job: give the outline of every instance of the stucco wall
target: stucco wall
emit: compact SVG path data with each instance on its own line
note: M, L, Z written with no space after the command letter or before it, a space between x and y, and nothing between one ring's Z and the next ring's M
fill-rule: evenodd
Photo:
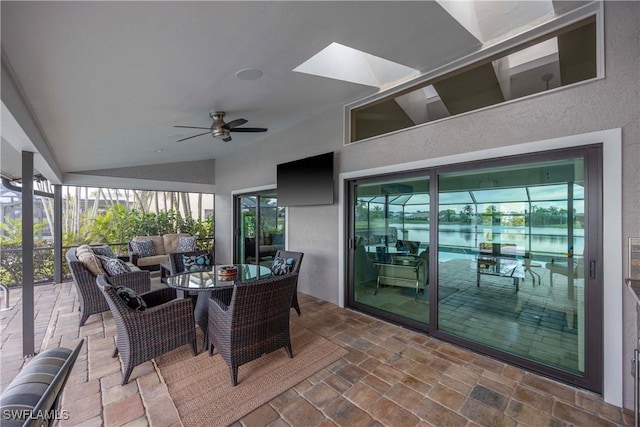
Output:
M342 145L343 120L342 109L337 107L284 132L265 137L248 150L216 161L216 247L218 261L231 261L231 191L276 183L276 164L330 151L337 151L337 172L346 172L462 153L614 128L622 128L623 180L622 184L623 240L630 236L640 236L640 96L640 30L640 2L605 2L605 78L595 81L430 124L385 137L346 146ZM306 252L299 284L299 291L338 303L338 225L343 215L336 205L330 206L289 208L289 249ZM634 302L625 293L623 306L625 344L623 349L625 372L624 398L625 406L630 407L633 393L627 357L636 343L636 319ZM611 291L624 293L622 276L619 284L607 284Z

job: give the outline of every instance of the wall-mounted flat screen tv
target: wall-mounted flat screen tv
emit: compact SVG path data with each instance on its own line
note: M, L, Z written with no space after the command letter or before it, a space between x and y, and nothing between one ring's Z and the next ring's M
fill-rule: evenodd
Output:
M278 206L302 206L330 204L334 204L334 152L323 154L277 165L277 186Z

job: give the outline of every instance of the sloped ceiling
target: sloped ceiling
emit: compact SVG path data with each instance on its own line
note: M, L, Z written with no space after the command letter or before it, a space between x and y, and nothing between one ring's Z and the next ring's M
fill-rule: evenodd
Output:
M228 121L242 117L249 121L246 126L267 127L271 135L327 109L337 107L377 92L379 88L293 72L292 70L334 41L424 72L480 49L483 44L437 2L351 2L84 2L38 2L4 1L0 2L3 71L10 70L20 99L42 135L34 149L50 151L47 161L56 165L44 174L60 171L61 175L82 171L98 174L129 167L219 159L226 154L259 144L264 134L236 133L228 144L206 135L178 144L178 139L197 134L198 130L176 129L173 125L210 126L209 111L226 110ZM243 81L235 78L236 71L248 68L261 69L264 75L257 80ZM3 78L3 102L10 111L17 100L5 99ZM510 32L507 21L494 24ZM3 135L10 133L3 120Z

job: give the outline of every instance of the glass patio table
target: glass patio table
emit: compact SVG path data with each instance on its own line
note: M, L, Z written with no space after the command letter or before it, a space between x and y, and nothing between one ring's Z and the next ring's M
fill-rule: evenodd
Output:
M477 267L477 285L479 288L481 275L488 275L500 277L511 278L515 287L517 293L519 290L519 281L525 277L525 271L522 262L515 258L511 257L493 256L489 257L485 256L481 256L476 259Z
M171 287L177 290L183 298L196 293L196 302L194 311L194 315L196 322L204 333L204 349L207 350L208 340L208 303L209 297L213 295L216 289L232 288L236 284L245 283L272 276L272 271L268 267L252 264L234 264L230 265L215 265L207 269L186 271L172 276L166 277L166 284ZM237 268L237 274L229 276L222 276L217 273L218 268L232 266Z

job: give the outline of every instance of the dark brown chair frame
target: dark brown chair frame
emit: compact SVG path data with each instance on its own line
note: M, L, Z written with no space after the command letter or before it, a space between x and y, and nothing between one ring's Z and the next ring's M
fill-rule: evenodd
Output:
M208 331L209 341L209 356L213 353L215 347L230 368L231 382L233 386L237 385L238 367L264 355L284 347L289 357L293 357L290 334L290 317L291 299L295 289L297 274L292 273L280 276L274 276L245 284L234 285L230 301L220 301L221 293L209 299Z
M191 298L177 299L175 289L163 288L140 295L149 307L143 311L137 311L127 306L104 275L98 275L97 284L107 300L116 325L116 346L113 357L119 354L122 362L122 386L127 383L134 367L181 346L190 344L193 355L197 354L195 327L195 321L193 311L193 304Z
M291 273L299 274L300 269L304 253L300 252L289 251L283 250L278 250L274 256L284 258L293 258L294 262ZM297 296L297 277L296 279L296 285L291 304L291 307L295 309L299 317L301 313Z
M96 284L96 276L92 274L76 256L76 251L77 247L71 247L66 254L66 258L76 289L79 303L80 319L80 326L84 325L90 315L101 313L110 309L104 296ZM147 271L133 271L120 275L111 277L109 280L114 286L127 286L139 294L150 291L150 273Z

